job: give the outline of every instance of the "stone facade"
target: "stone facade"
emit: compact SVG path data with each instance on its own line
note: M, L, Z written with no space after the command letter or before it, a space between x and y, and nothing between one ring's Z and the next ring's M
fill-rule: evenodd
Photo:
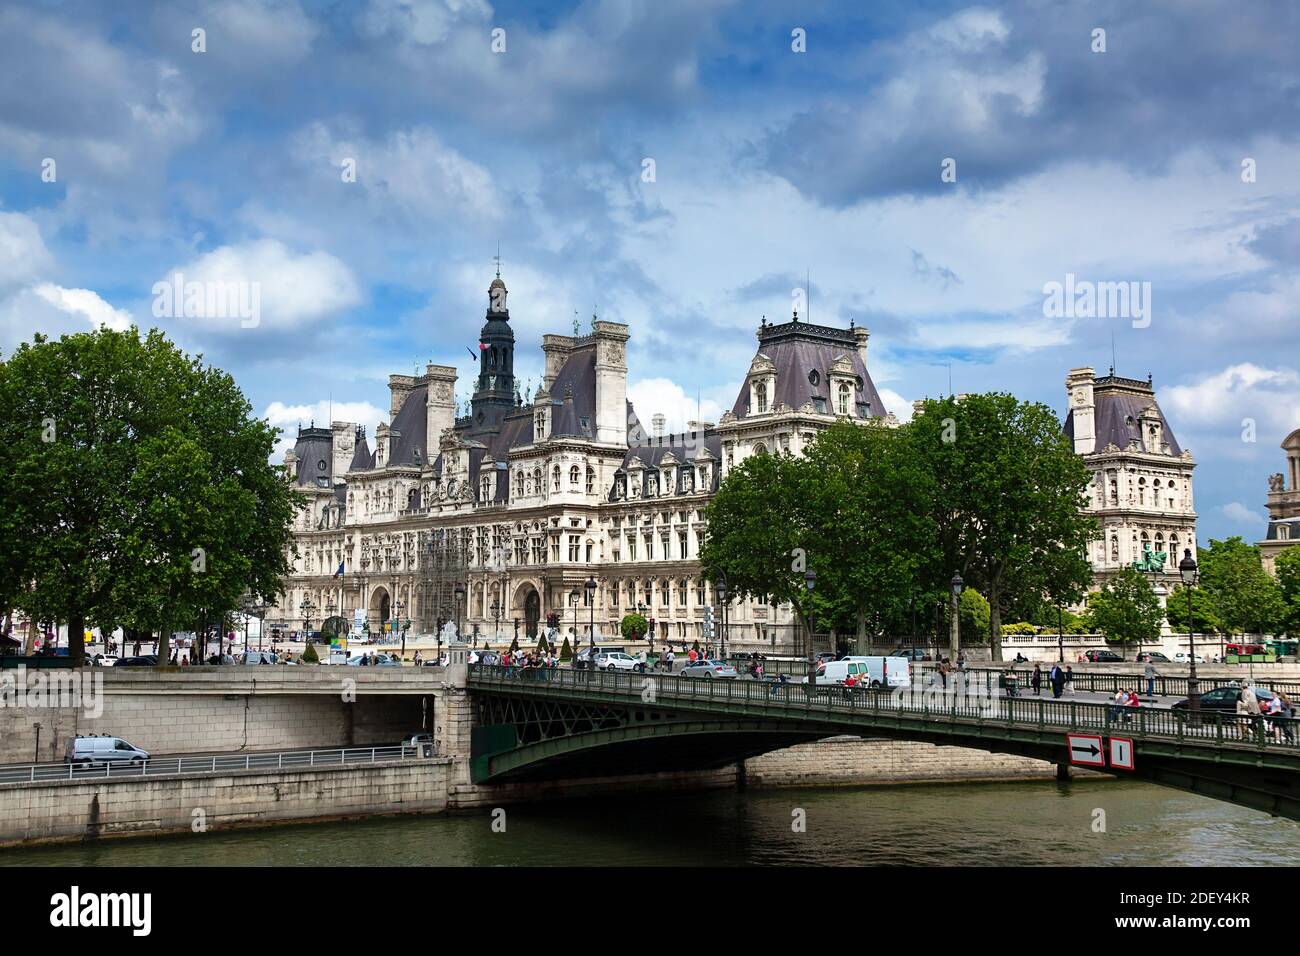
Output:
M1286 472L1270 475L1266 505L1269 515L1269 525L1265 539L1258 543L1264 568L1272 574L1276 574L1275 562L1279 554L1285 549L1300 543L1300 429L1296 429L1280 445L1286 453Z
M1179 581L1177 566L1187 549L1196 557L1196 515L1193 501L1192 474L1195 464L1190 452L1180 447L1159 407L1152 382L1109 375L1096 377L1092 368L1071 369L1065 383L1070 402L1064 429L1094 477L1088 489L1087 512L1097 518L1100 528L1087 554L1099 587L1116 571L1143 558L1147 552L1166 553L1163 573L1153 575L1157 593L1162 596Z
M458 418L454 407L455 369L430 365L423 376L391 375L390 422L378 426L373 452L360 428L351 422L301 429L285 467L310 502L296 519L293 570L281 608L273 610L267 624L294 630L314 630L325 617L341 617L356 631L360 621L373 633L409 622L410 633L431 633L456 620L465 636L532 644L552 613L572 642L617 638L621 617L639 609L654 622L654 639L687 642L704 638L705 608L716 605L716 592L701 573L698 557L706 506L726 473L750 454L781 450L799 453L816 433L839 419L861 422L889 417L866 369L867 329L817 326L798 320L758 328L758 350L734 407L718 423L694 422L681 434L646 433L627 397L627 326L593 319L590 335L543 335L544 379L533 397L522 396L513 375L514 347L504 283L498 275L489 289L489 305L480 340L481 362L473 399ZM798 632L791 607L734 601L728 611L728 649L789 652ZM436 552L463 558L462 595L440 590L430 582Z

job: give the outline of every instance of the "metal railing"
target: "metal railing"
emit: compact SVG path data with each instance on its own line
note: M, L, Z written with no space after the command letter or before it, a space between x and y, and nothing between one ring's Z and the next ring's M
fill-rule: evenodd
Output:
M1076 691L1101 692L1112 694L1121 690L1133 690L1146 694L1147 680L1142 674L1101 673L1093 671L1072 671L1070 679ZM1294 700L1300 700L1300 682L1265 678L1253 679L1244 673L1241 677L1198 677L1199 693L1223 687L1239 687L1244 683L1277 693L1284 693ZM1001 674L1010 673L1016 680L1022 693L1031 686L1033 667L1005 667L1001 668L967 667L967 680L980 683L986 687L997 686ZM1159 676L1153 678L1153 689L1156 696L1186 697L1189 693L1187 676ZM926 684L936 672L935 665L928 663L914 665L913 680ZM1049 674L1051 664L1040 669L1042 687L1045 692L1050 691ZM953 680L956 670L949 672L949 681Z
M869 716L875 720L911 716L942 723L949 732L959 724L968 724L974 737L987 725L1095 731L1137 738L1165 738L1217 746L1270 748L1293 752L1300 751L1300 723L1297 719L1202 711L1194 715L1185 710L1119 706L1115 704L1007 696L973 685L961 685L953 680L949 689L916 686L889 690L765 680L689 678L650 673L576 671L562 668L523 668L470 665L469 684L485 687L530 684L569 687L587 694L644 703L647 690L653 685L654 702L681 700L734 701L746 711L765 710L786 719L796 711L813 718Z
M98 764L40 764L0 767L0 784L27 784L46 781L111 779L254 770L296 769L344 766L417 758L424 754L424 747L397 746L198 756L153 757L143 764L112 763Z

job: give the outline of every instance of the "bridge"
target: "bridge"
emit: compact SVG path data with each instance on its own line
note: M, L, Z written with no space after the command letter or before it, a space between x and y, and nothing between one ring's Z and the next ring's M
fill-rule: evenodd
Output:
M472 781L482 783L720 768L762 753L830 736L845 735L913 740L1031 757L1057 764L1059 774L1071 763L1068 733L1131 740L1132 771L1104 765L1097 768L1300 821L1300 721L1282 721L1289 733L1276 737L1273 723L1208 712L1190 716L1184 711L1005 696L966 686L889 691L751 680L717 680L637 673L470 665L467 679L475 714L470 747Z

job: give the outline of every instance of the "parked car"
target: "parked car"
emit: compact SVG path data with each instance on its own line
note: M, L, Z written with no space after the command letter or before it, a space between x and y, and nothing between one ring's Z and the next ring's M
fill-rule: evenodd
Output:
M347 663L350 666L377 666L396 667L401 665L396 657L386 654L377 654L375 661L371 662L369 653L355 656L349 659Z
M277 655L271 652L265 651L247 651L240 657L240 663L247 665L278 664L279 662Z
M121 738L106 735L98 736L79 736L68 738L64 762L73 765L90 765L117 764L143 767L150 760L150 755Z
M912 661L929 662L933 658L921 648L908 648L898 647L887 656L892 657L902 657Z
M1240 687L1228 686L1213 689L1200 694L1200 706L1202 710L1235 713L1237 701L1240 694ZM1272 692L1258 687L1251 687L1262 708L1274 696ZM1188 710L1189 702L1186 698L1171 704L1172 708L1180 710Z
M603 654L624 653L622 646L592 646L588 645L579 649L573 659L573 669L584 669L588 668L593 657L598 657Z
M716 679L737 679L739 675L735 667L723 661L701 658L692 663L688 662L680 671L678 676L695 678Z
M426 744L431 745L434 743L433 733L421 731L412 734L400 741L399 746L407 748L419 748Z
M622 651L597 654L595 658L595 667L599 670L614 671L619 670L634 671L640 669L640 660Z
M119 660L114 666L119 667L152 667L157 666L157 657L154 655L142 655L123 658Z
M96 654L93 660L93 666L114 666L118 663L119 659L118 655L100 654Z
M481 664L489 666L493 666L501 664L501 660L500 656L494 652L483 650L485 651L471 651L468 657L469 664Z
M1192 659L1192 655L1182 651L1174 653L1173 662L1183 664L1191 663ZM1196 664L1205 663L1205 659L1202 655L1196 654L1195 659Z
M1100 649L1091 649L1086 651L1084 656L1087 661L1097 663L1122 662L1123 658L1119 655L1108 650Z
M1146 651L1139 653L1136 657L1136 661L1140 663L1174 663L1167 656L1160 652L1152 651Z

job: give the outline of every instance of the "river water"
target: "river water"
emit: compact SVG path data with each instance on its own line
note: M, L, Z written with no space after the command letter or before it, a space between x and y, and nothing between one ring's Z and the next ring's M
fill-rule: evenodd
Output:
M505 809L504 832L494 832L491 812L287 826L152 839L111 840L92 845L0 850L0 865L217 865L288 866L421 865L444 866L590 865L641 866L672 865L1170 865L1174 866L1292 864L1300 853L1300 824L1145 783L1093 781L817 789L759 789L616 797L514 806ZM1104 832L1094 832L1098 809L1104 812ZM807 827L802 833L793 831L800 810Z

